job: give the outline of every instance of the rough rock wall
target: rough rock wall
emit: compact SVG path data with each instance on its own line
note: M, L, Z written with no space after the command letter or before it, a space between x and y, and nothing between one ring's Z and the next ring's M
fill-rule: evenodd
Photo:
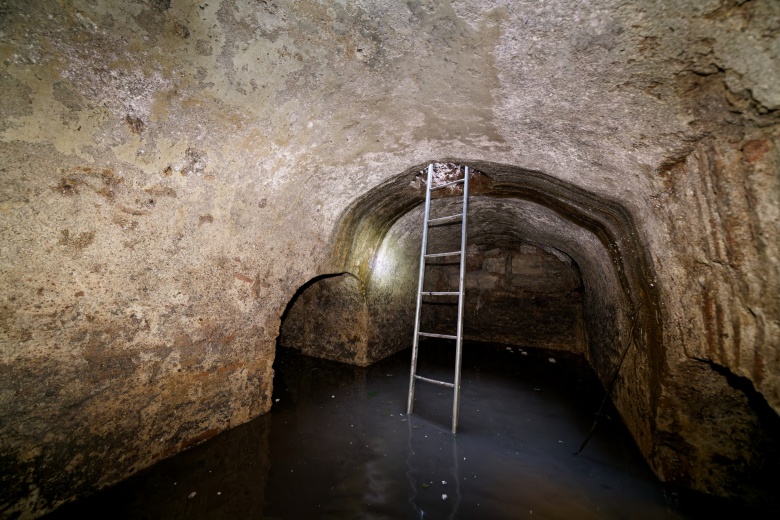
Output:
M468 249L465 282L464 337L475 341L505 343L522 346L584 353L586 346L582 306L583 300L581 281L578 273L574 271L571 259L559 252L560 257L568 259L568 265L556 256L530 244L516 244L499 247L497 243L478 244L473 242ZM428 297L423 308L421 330L449 334L456 330L457 300L453 297ZM442 266L429 266L426 281L430 284L424 290L437 291L457 290L459 274L457 262Z
M410 346L412 342L422 215L419 208L404 215L388 232L372 256L365 286L356 276L349 274L317 277L301 288L282 318L279 346L297 349L307 355L364 366ZM583 297L580 276L573 261L565 254L553 249L556 254L546 252L530 244L513 243L497 249L494 236L488 244L471 243L467 257L466 284L467 297L464 313L464 337L483 342L496 342L584 353L587 344L583 314ZM457 299L453 297L427 297L422 313L421 330L450 334L456 329ZM458 289L459 263L453 261L427 266L425 291L448 291ZM429 251L454 250L459 247L460 227L456 226L440 237L431 236Z
M316 277L302 286L289 304L282 319L278 346L297 349L306 355L365 366L410 346L412 341L417 284L417 268L419 263L420 231L417 212L412 212L401 219L406 225L394 226L375 248L369 262L366 281L351 273Z
M137 0L8 0L0 5L0 343L0 440L3 467L1 512L39 513L268 409L273 351L281 314L298 287L319 274L348 271L367 281L371 256L394 223L420 201L408 199L390 212L376 201L360 210L377 218L344 215L371 188L412 180L399 174L437 159L503 164L546 174L560 184L589 193L592 204L623 208L635 225L625 233L571 232L556 242L582 269L591 363L602 376L611 372L639 301L657 299L635 332L644 348L632 348L615 394L621 414L638 418L632 430L647 456L671 417L695 398L665 401L685 378L687 363L695 357L745 377L775 412L780 414L776 251L780 250L777 208L780 4L772 0L679 2L445 0L345 2ZM652 267L627 285L618 259L645 254ZM710 465L726 469L729 464L695 457L696 470L674 469L695 488ZM358 232L345 237L341 218L355 219ZM539 206L561 210L554 189ZM684 435L714 442L718 429ZM665 478L675 478L657 459L652 466ZM605 246L597 256L593 239Z
M692 149L690 154L669 165L663 176L663 184L653 199L657 209L665 219L664 225L673 248L658 248L656 254L673 284L665 288L670 294L668 307L671 334L678 333L682 339L682 353L686 358L715 363L727 368L736 375L747 377L780 413L780 376L776 369L780 354L777 343L780 336L780 259L776 245L780 242L780 212L777 203L780 198L780 126L756 131L739 132L733 128L727 138L704 141ZM693 227L686 221L692 218L702 225ZM678 304L685 301L686 309Z
M728 137L703 141L664 170L662 186L653 198L656 209L665 219L669 247L656 247L660 275L673 283L665 284L664 324L668 343L672 348L669 357L669 389L665 391L659 409L659 433L671 441L663 448L658 448L653 458L662 475L671 480L682 479L686 484L709 493L735 497L752 497L761 488L765 495L780 482L780 451L777 441L780 430L780 380L777 369L780 358L780 264L777 259L780 241L780 214L777 203L780 198L780 132L777 126L757 131L730 127ZM713 470L706 461L727 460L726 466ZM680 388L680 381L690 381L690 388Z
M195 4L168 8L169 2L6 2L2 3L2 93L0 270L3 282L0 312L0 456L2 460L0 516L41 513L68 499L124 477L154 462L269 410L274 343L281 313L308 264L269 262L271 255L310 258L322 242L296 240L300 232L294 191L290 201L269 196L269 177L244 175L262 170L261 159L278 160L255 138L246 111L230 101L241 94L230 78L234 64L219 65L210 37L228 36L230 24L216 30L217 13L206 16ZM229 95L219 96L219 85L231 85Z
M410 347L413 338L420 248L419 234L421 230L415 212L410 212L400 218L408 225L399 222L390 229L377 248L370 262L369 279L367 286L367 297L369 309L369 343L368 361L373 362L406 348Z
M289 308L282 318L278 346L296 349L307 355L362 366L367 366L369 316L364 287L360 280L351 274L340 274L335 276L319 277L305 285L289 304Z

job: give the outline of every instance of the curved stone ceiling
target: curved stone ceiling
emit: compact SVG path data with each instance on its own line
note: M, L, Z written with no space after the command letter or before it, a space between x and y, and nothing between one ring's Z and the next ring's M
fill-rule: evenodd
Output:
M615 200L594 195L543 174L503 165L477 162L469 164L479 172L474 179L470 208L469 235L478 241L500 245L527 241L561 251L576 261L584 281L586 319L589 338L589 359L605 384L613 374L629 334L634 334L637 347L633 371L640 375L626 381L624 405L621 412L647 454L650 450L653 419L664 379L665 353L658 318L660 311L657 294L657 282L644 246L628 211ZM365 280L371 293L372 265L378 262L391 262L415 265L414 252L419 252L424 188L414 181L416 168L370 191L353 206L342 219L342 228L333 242L338 246L333 256L338 268L350 270ZM392 287L402 285L413 291L416 286L416 270L396 265L389 269L395 273ZM458 213L460 206L460 194L432 202L439 215ZM449 242L431 235L430 251L459 250L459 238L455 232ZM380 246L389 236L404 238L397 248L407 249L402 255ZM630 324L636 318L640 324L635 330ZM380 259L378 255L386 255L390 260Z
M492 179L496 197L534 201L575 223L600 241L634 310L642 300L648 316L642 343L666 352L652 372L668 375L658 394L657 434L675 440L653 455L659 476L714 494L733 495L722 479L708 476L708 459L738 456L712 439L739 419L720 403L746 403L728 383L735 377L780 414L780 219L777 202L780 140L779 3L773 0L680 2L451 0L301 1L80 0L71 2L8 0L0 10L0 219L2 295L0 367L5 375L0 416L13 480L2 495L3 513L47 511L73 496L114 481L211 435L269 411L274 351L282 313L297 289L317 275L348 271L367 281L373 255L396 221L419 203L419 196L405 192L416 171L434 159L477 165ZM718 409L719 421L699 423L701 401ZM36 477L39 467L53 468L46 477Z

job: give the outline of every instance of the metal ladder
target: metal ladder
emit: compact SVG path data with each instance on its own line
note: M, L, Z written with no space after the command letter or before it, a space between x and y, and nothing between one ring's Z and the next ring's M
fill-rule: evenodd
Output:
M452 418L452 429L453 435L457 431L460 397L463 327L465 262L467 239L467 221L469 186L469 169L466 165L463 179L448 182L432 187L433 173L433 164L429 164L428 169L426 187L426 194L417 297L417 306L415 322L407 413L411 414L413 410L415 385L417 380L452 388L454 392ZM417 375L419 337L441 338L455 340L456 344L456 358L454 379L453 383L432 379ZM423 303L423 296L453 296L458 295L457 328L456 335L420 332L421 311ZM426 262L430 258L460 256L459 291L434 292L423 292ZM428 254L427 249L428 231L429 227L461 222L461 251ZM462 214L430 219L431 192L461 183L463 184Z

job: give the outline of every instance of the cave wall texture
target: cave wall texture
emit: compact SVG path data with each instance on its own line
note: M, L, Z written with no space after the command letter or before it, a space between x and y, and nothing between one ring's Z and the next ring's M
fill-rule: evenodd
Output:
M763 496L754 475L777 478L768 439L780 412L780 4L774 0L637 1L381 0L208 0L7 0L0 2L0 485L0 516L33 517L269 410L274 352L282 315L298 289L319 275L340 275L361 318L353 362L369 363L408 345L418 250L420 190L416 173L432 160L474 165L483 177L475 186L473 231L486 244L501 240L509 250L525 242L551 248L572 259L581 274L587 357L603 381L613 372L626 341L633 341L615 391L614 402L654 471L665 480L726 497Z

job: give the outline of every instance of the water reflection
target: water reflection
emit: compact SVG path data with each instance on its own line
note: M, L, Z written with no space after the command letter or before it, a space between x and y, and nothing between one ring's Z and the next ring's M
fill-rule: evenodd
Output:
M221 435L91 499L67 506L52 518L93 517L134 518L270 518L295 519L306 518L535 518L684 518L680 512L666 502L662 485L653 478L621 424L604 420L582 456L572 455L586 435L602 393L586 366L560 357L555 364L548 363L548 354L522 356L503 347L482 346L469 348L465 350L460 424L457 436L450 434L451 391L418 383L414 416L405 416L410 352L403 352L365 369L300 356L294 352L278 352L273 410L267 416ZM421 349L421 365L430 377L451 372L452 357L446 346Z

